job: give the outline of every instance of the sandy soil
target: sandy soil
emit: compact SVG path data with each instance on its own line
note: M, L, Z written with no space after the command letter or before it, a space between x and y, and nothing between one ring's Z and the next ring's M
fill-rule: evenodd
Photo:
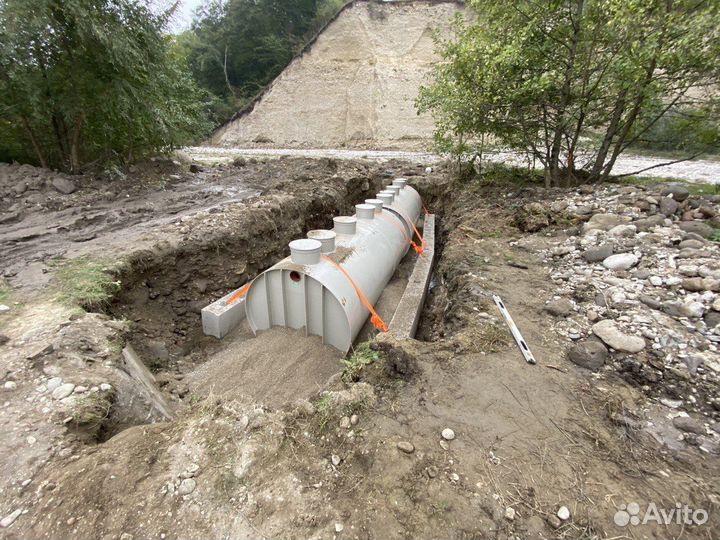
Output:
M421 85L426 83L437 57L433 40L435 33L447 34L456 13L463 9L460 2L450 1L376 2L357 0L348 4L339 14L265 90L257 100L241 111L213 135L213 144L246 146L253 144L301 148L311 146L369 148L422 149L432 141L433 119L429 114L416 114L415 100Z

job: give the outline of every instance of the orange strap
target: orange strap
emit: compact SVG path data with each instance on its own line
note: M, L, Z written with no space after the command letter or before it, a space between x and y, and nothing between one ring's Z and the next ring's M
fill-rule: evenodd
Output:
M424 257L422 247L418 246L407 234L403 226L399 224L394 220L388 217L386 214L381 213L377 215L382 219L394 225L402 234L408 242L421 257Z
M423 209L426 216L427 214L428 216L429 212L426 206L423 203Z
M418 230L413 222L397 208L395 207L391 209L400 214L403 219L410 224L421 243L421 248L419 251L415 244L411 240L411 243L417 252L422 256L422 252L427 246L422 236Z
M228 305L232 304L238 300L243 296L246 294L249 289L251 284L249 283L244 286L228 300L227 299L226 305Z
M330 263L343 273L350 283L365 306L371 314L371 322L376 328L382 332L387 332L388 328L386 324L373 307L345 269L337 263L325 255L321 255L322 259Z

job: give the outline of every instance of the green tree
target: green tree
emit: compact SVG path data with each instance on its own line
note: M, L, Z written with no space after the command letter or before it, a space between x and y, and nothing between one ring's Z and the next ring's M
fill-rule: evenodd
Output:
M216 102L216 113L218 120L224 120L238 108L251 99L276 77L289 63L316 31L335 14L342 4L342 0L210 0L197 11L192 28L180 36L180 45L188 59L190 68L197 82L223 102Z
M560 0L536 1L472 0L468 6L472 17L456 19L454 38L438 41L443 61L436 66L434 83L421 89L418 110L432 112L437 122L436 139L441 150L478 159L488 139L498 144L525 152L529 159L543 165L548 186L568 177L596 181L608 178L620 153L646 136L663 117L688 108L705 110L705 122L712 111L717 112L718 56L720 49L720 22L717 3L700 0Z
M86 163L101 160L129 161L191 141L209 130L204 96L192 79L183 60L171 48L171 39L164 32L168 14L155 15L137 0L34 0L31 9L26 0L4 0L0 5L0 126L3 134L0 146L10 157L32 159L40 164L78 172Z

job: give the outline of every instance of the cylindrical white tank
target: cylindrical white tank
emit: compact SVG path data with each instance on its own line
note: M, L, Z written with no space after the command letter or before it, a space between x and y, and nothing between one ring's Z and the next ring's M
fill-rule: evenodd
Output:
M334 231L315 230L308 233L308 238L291 242L291 255L254 279L247 293L245 307L249 324L255 333L277 326L299 329L305 328L306 335L320 335L324 342L344 352L348 351L370 313L355 287L374 305L409 248L408 238L412 238L412 227L419 218L422 205L419 194L412 187L395 185L398 191L391 204L386 205L387 197L378 197L357 205L355 217L342 216L334 218ZM329 250L334 243L334 252Z

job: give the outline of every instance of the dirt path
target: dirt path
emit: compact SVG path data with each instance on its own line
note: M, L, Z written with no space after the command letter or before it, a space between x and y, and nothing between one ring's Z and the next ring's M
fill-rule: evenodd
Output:
M217 169L195 173L184 172L181 168L166 164L163 171L153 174L150 178L141 176L109 183L89 178L76 179L77 191L70 194L59 193L50 186L29 189L14 197L9 213L17 216L0 228L0 249L2 253L0 268L16 288L27 291L36 290L47 285L52 274L49 270L50 262L60 258L70 259L86 254L102 254L124 253L131 244L137 248L162 227L181 222L200 211L205 211L255 196L271 187L271 183L261 181L249 170L247 176Z
M312 158L361 159L381 162L395 159L430 165L440 162L442 158L436 154L424 152L369 150L323 149L289 149L255 148L193 147L183 149L193 159L203 163L219 163L228 162L239 156L246 157L275 157L286 156ZM662 166L638 174L638 176L673 178L694 182L710 183L711 184L720 183L720 160L695 160ZM614 174L627 174L675 160L670 158L625 154L618 159L613 170ZM526 166L524 159L515 152L489 152L485 158L492 162L521 166Z

